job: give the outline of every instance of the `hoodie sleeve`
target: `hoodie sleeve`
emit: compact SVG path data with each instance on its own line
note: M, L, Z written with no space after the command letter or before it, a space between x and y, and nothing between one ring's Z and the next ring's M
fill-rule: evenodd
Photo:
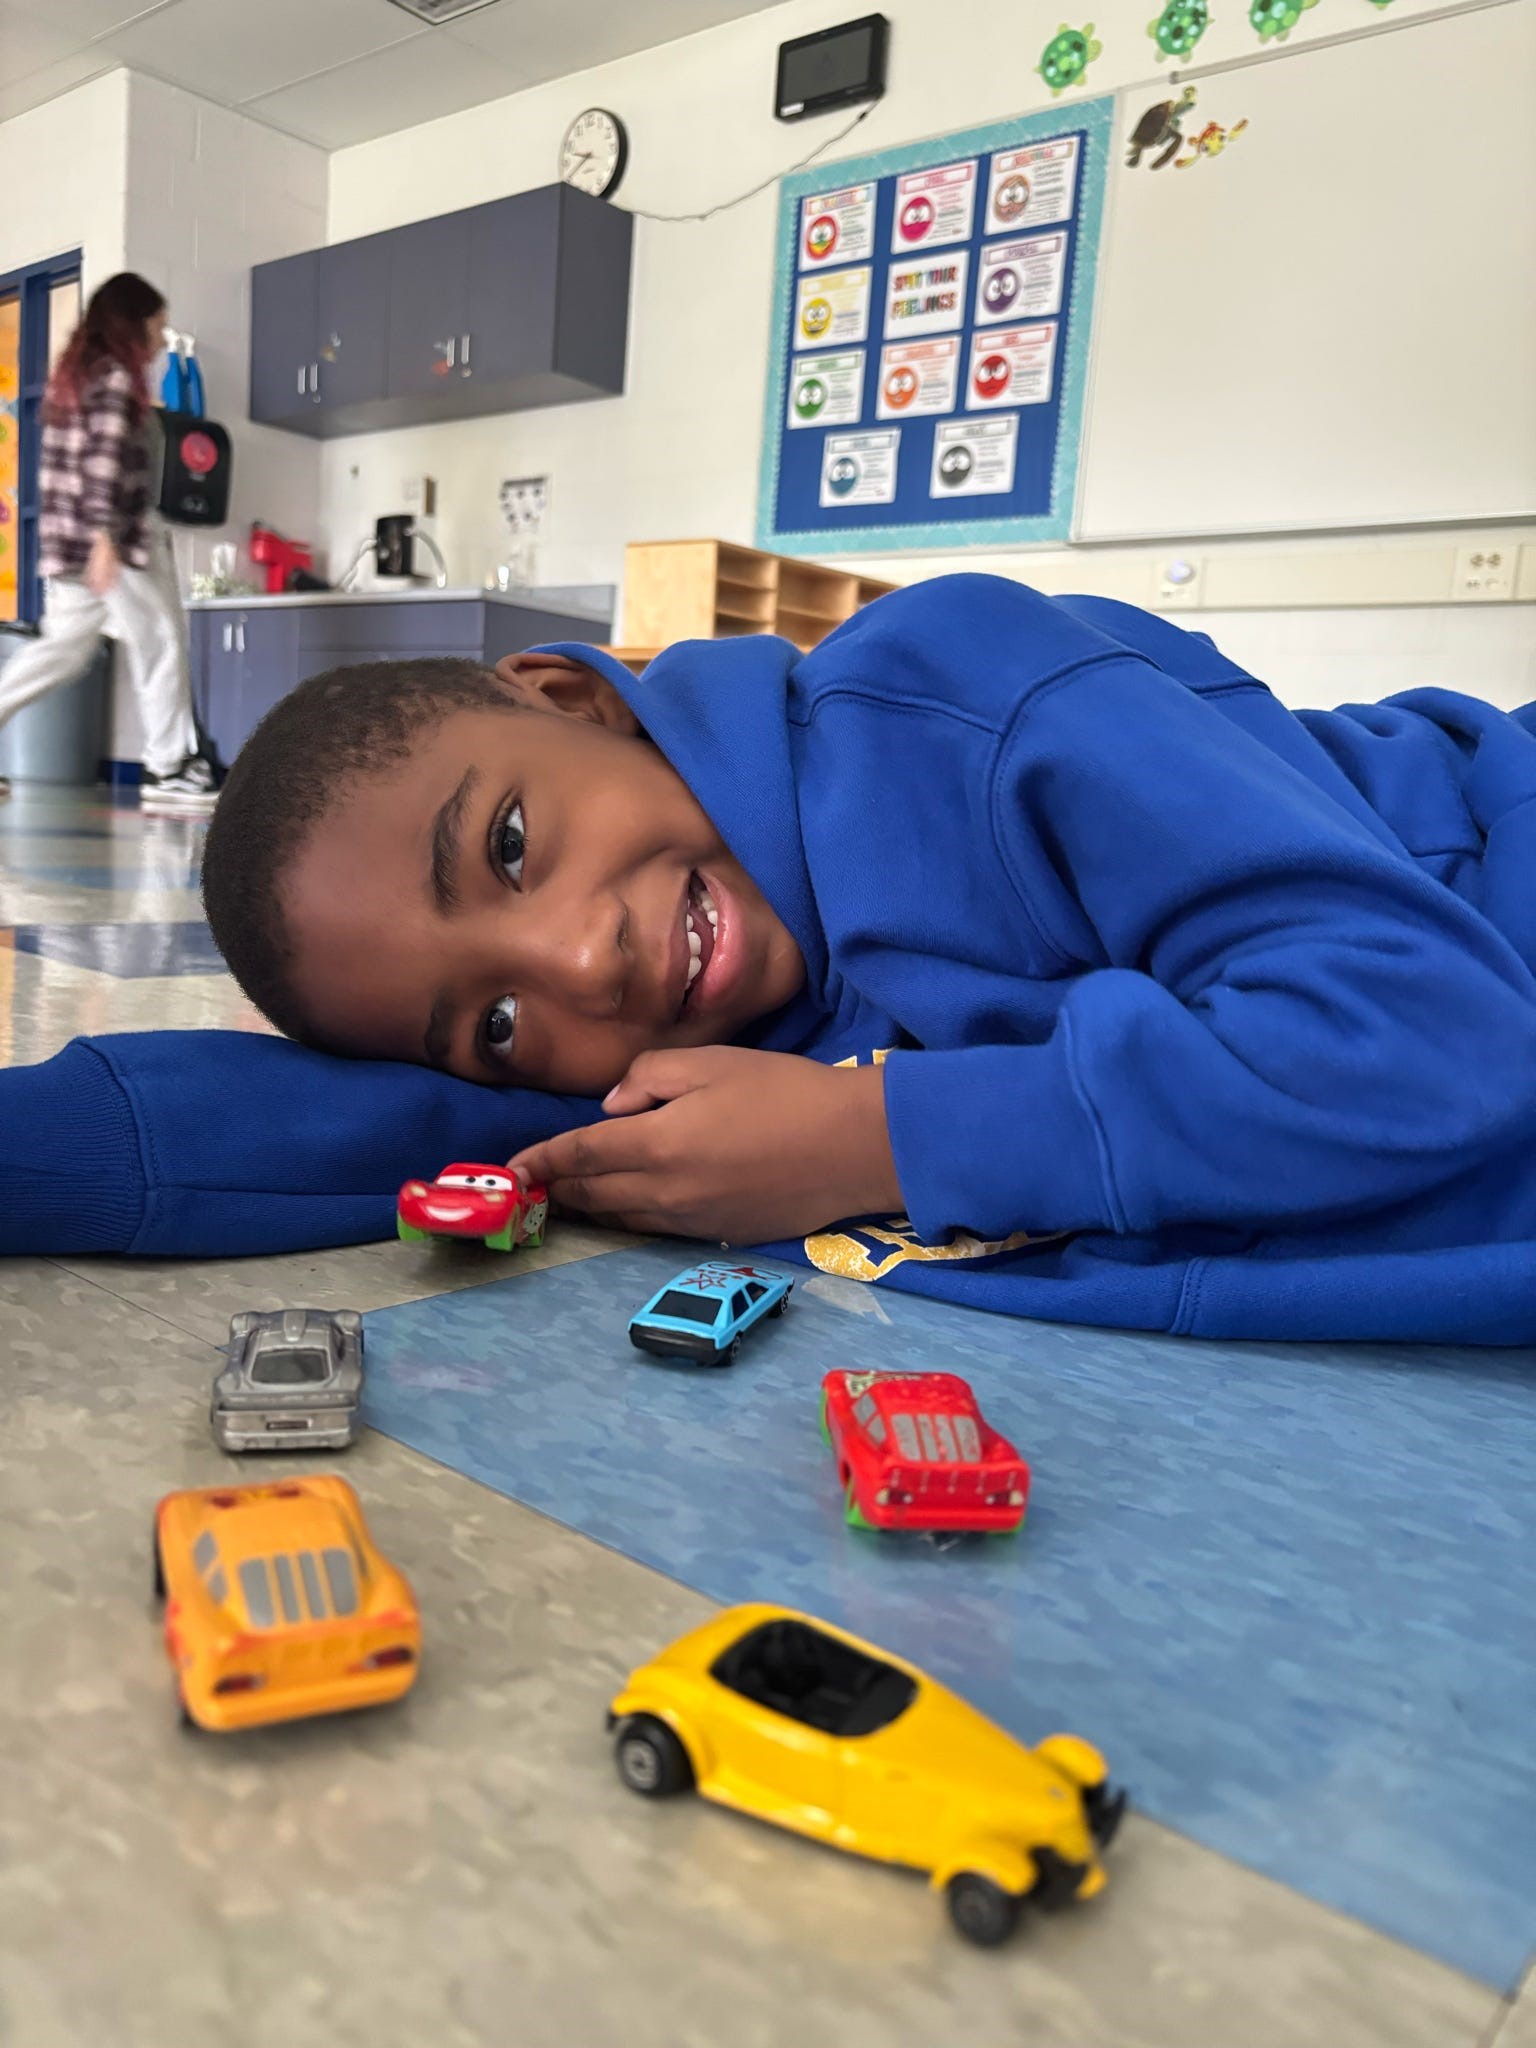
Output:
M0 1254L119 1253L214 1256L306 1250L386 1238L393 1233L396 1190L412 1175L432 1175L453 1159L501 1161L528 1143L599 1117L599 1105L585 1100L482 1087L418 1066L335 1058L274 1037L227 1031L168 1031L78 1039L40 1065L0 1071Z
M1100 1229L1135 1234L1193 1222L1265 1229L1324 1224L1402 1201L1536 1139L1536 983L1493 927L1216 707L1149 663L1129 655L1087 662L1028 696L1002 738L992 785L991 832L1024 914L1080 971L1045 1043L893 1053L884 1067L887 1112L902 1190L919 1232Z

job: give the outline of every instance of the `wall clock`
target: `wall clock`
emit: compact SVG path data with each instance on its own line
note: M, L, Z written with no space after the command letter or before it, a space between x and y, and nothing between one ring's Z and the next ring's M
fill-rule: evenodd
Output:
M628 138L623 124L615 114L593 106L574 118L562 140L558 170L562 180L596 198L610 197L618 187L627 164Z

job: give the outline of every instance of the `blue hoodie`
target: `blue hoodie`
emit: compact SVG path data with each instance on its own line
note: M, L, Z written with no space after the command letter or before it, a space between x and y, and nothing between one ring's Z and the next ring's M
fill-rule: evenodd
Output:
M1525 1344L1536 1335L1536 718L1434 690L1344 712L1292 714L1202 637L1109 601L1048 599L1009 581L954 576L883 598L805 656L777 639L681 644L635 679L594 649L561 647L611 677L795 936L807 962L807 989L751 1041L828 1060L884 1057L887 1114L910 1222L843 1228L781 1250L825 1267L1011 1313L1208 1335L1393 1337ZM78 1043L46 1067L0 1077L0 1127L48 1189L45 1223L18 1218L0 1244L173 1252L283 1249L388 1233L396 1183L453 1155L501 1157L539 1133L593 1116L592 1104L485 1091L427 1071L345 1061L228 1033ZM50 1135L37 1105L58 1096L60 1063L70 1063L71 1125ZM104 1148L119 1197L102 1201Z

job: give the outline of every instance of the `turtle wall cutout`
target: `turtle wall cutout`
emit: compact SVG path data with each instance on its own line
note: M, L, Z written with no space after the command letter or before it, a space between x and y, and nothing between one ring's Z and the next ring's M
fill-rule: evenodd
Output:
M1164 99L1147 108L1138 119L1128 138L1126 168L1136 169L1149 157L1149 169L1161 169L1177 158L1176 168L1188 168L1206 158L1215 158L1250 125L1246 117L1231 126L1208 120L1196 134L1185 136L1185 124L1198 99L1195 87L1186 84L1176 98ZM1183 156L1177 155L1181 148L1189 152Z
M1182 59L1192 51L1211 23L1207 0L1168 0L1161 14L1147 24L1147 33L1156 46L1157 62L1167 57ZM1388 4L1388 0L1380 0L1380 4Z
M1037 72L1049 87L1053 97L1058 97L1068 88L1082 83L1091 62L1102 54L1102 46L1095 38L1094 25L1091 21L1079 30L1063 22L1043 50Z

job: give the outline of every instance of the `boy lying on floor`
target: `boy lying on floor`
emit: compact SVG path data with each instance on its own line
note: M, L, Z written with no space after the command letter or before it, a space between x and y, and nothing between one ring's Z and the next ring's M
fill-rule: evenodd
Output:
M519 1132L513 1162L567 1208L634 1228L738 1241L804 1240L817 1263L1019 1313L1215 1334L1414 1336L1524 1343L1536 1338L1536 710L1511 715L1441 690L1335 713L1291 713L1202 638L1118 603L1048 599L1010 581L944 577L879 600L806 656L776 639L681 644L635 679L604 654L574 645L508 659L494 676L465 661L380 665L317 676L274 710L241 752L208 837L203 888L213 934L246 994L294 1041L357 1061L418 1062L470 1082L552 1094L542 1130ZM289 1145L344 1188L371 1173L381 1232L394 1181L440 1163L431 1150L394 1158L382 1134L411 1099L395 1066L325 1063L303 1082ZM282 1114L283 1087L251 1087L220 1036L219 1061L183 1077L206 1119L193 1181L216 1185L218 1153ZM293 1241L277 1187L244 1195L251 1247ZM323 1074L352 1076L347 1108L314 1116ZM842 1218L898 1216L907 1223L831 1231Z

